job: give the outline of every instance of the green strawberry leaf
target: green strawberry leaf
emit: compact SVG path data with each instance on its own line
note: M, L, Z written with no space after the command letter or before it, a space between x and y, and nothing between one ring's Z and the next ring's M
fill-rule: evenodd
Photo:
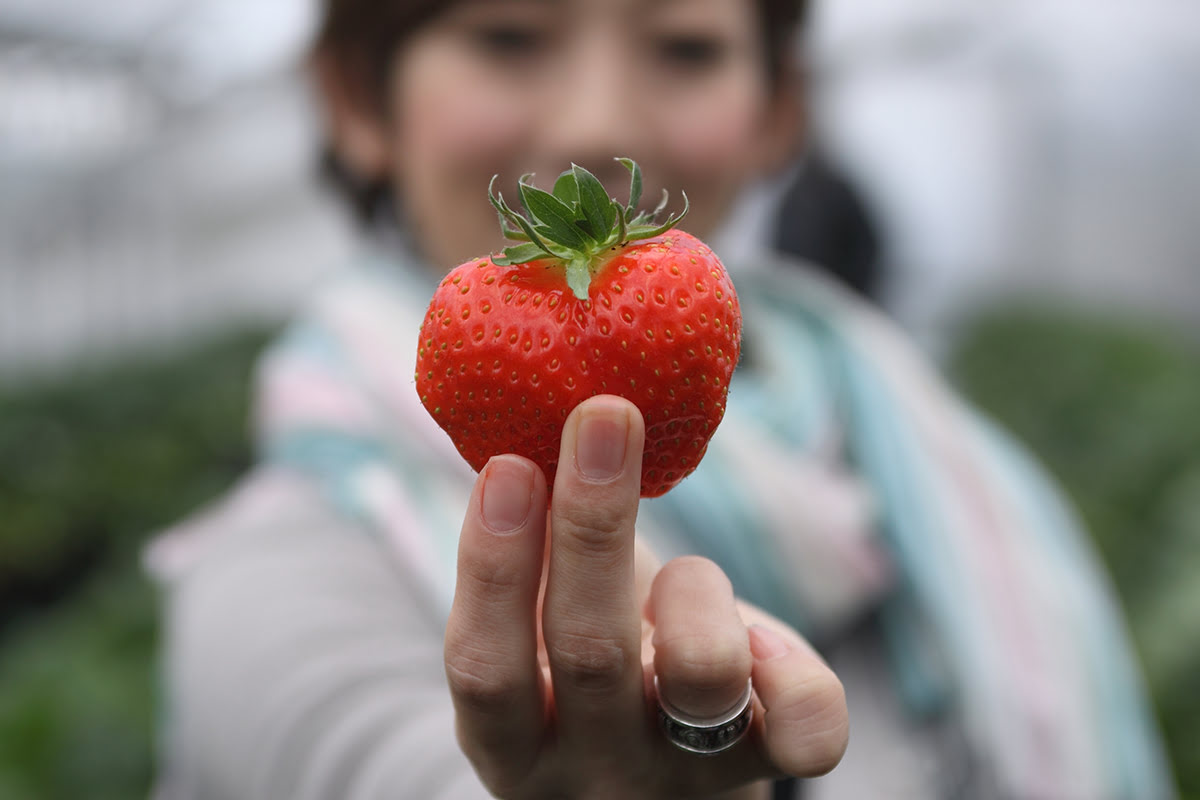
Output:
M509 239L520 241L529 241L529 237L519 230L515 228L507 217L504 210L497 203L495 197L491 197L492 201L497 211L503 235Z
M583 250L588 242L576 222L575 210L554 196L527 183L521 181L519 188L523 205L537 224L534 228L548 238L568 248Z
M523 217L516 215L517 220L522 230L531 242L549 254L553 254L553 250L545 243L535 230L533 226Z
M604 240L612 231L617 214L614 201L609 197L603 186L593 173L577 165L572 165L579 197L578 204L584 219L598 241Z
M675 226L686 214L690 207L686 192L681 192L684 199L684 209L677 215L671 215L661 224L657 226L649 225L642 225L630 227L628 236L630 240L652 238L666 232ZM664 189L664 199L655 214L650 216L651 220L665 206L666 200Z
M626 208L628 212L626 219L628 221L636 208L641 199L643 188L642 175L641 170L639 165L631 159L627 158L618 158L617 160L627 168L631 174L631 179L628 204Z
M495 175L490 183L488 192L489 200L497 212L500 220L502 232L506 238L519 241L529 241L534 238L531 232L524 230L526 221L510 208L504 200L502 194L495 192L493 188L499 175Z
M617 231L615 239L613 241L618 244L628 241L627 212L623 208L617 215Z
M526 219L511 209L503 199L502 195L489 192L489 196L501 219L502 228L507 238L530 242L549 255L555 255L553 251L543 242ZM521 232L511 229L508 223L516 223Z
M580 201L580 191L577 183L575 173L571 170L567 170L560 174L556 181L552 194L566 205L577 205Z
M576 257L569 260L566 265L566 279L568 286L579 300L587 300L591 280L590 259L583 257Z
M536 260L543 259L549 256L558 257L535 244L531 242L506 248L502 256L494 256L492 260L496 265L503 266L521 264Z
M531 184L532 175L522 176L517 185L526 215L513 210L494 189L498 176L494 176L488 190L489 198L498 213L504 237L522 243L508 248L493 260L499 265L520 264L546 258L553 258L564 267L567 284L579 300L586 300L592 272L608 261L611 248L625 246L634 241L658 236L678 224L690 207L685 193L683 210L658 224L657 219L667 206L667 191L653 213L637 212L643 190L642 172L638 164L629 158L617 158L630 173L630 202L624 208L609 195L595 175L577 165L559 175L551 193L540 190Z

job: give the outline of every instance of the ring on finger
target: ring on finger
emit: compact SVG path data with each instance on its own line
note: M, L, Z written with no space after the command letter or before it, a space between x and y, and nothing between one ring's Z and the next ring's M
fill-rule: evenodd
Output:
M744 693L729 711L712 718L700 718L682 711L668 702L663 696L659 686L658 676L654 676L654 687L657 700L659 725L669 742L678 748L694 754L711 755L727 750L741 740L749 729L753 717L752 682L748 680Z

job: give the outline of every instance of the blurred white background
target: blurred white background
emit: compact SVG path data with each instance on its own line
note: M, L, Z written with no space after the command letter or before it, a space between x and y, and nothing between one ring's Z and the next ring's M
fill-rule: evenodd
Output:
M977 304L994 301L999 293L1035 293L1200 325L1200 50L1200 5L1192 0L846 0L818 0L811 53L815 69L815 121L820 139L855 177L876 209L887 243L888 306L922 341L936 352Z
M77 0L0 0L0 313L0 378L60 372L80 361L163 346L226 326L279 319L288 312L309 284L337 264L346 245L345 223L314 180L316 137L311 105L297 66L313 24L315 7L305 0L117 0L99 4Z
M942 351L965 315L1004 294L1031 292L1196 323L1200 313L1200 73L1200 5L1191 0L826 0L817 4L809 50L815 135L861 188L884 233L887 308L934 353ZM317 138L311 105L297 66L317 15L314 0L0 0L0 381L51 374L97 358L162 346L232 325L281 319L313 282L337 267L349 246L348 222L314 179Z

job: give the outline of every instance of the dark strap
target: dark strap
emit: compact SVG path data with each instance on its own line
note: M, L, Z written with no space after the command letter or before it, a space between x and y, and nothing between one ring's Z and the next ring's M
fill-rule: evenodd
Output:
M803 794L800 782L794 778L789 778L777 781L773 785L772 800L801 800Z

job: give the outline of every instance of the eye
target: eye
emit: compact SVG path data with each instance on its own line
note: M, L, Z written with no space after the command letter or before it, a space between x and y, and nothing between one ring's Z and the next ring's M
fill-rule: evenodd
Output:
M674 67L689 70L698 70L707 69L719 65L726 55L727 49L725 42L717 36L701 34L673 34L659 36L655 48L660 60Z
M481 50L487 54L495 57L510 58L532 55L547 44L549 38L547 32L538 26L498 22L474 26L471 32L472 41Z

